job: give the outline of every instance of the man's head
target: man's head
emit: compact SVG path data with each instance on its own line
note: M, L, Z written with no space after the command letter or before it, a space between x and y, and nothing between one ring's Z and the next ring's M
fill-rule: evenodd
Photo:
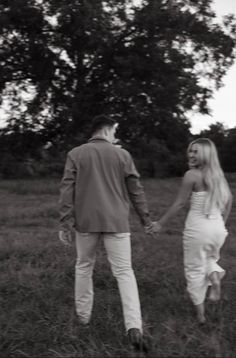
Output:
M118 125L118 123L113 119L106 115L99 115L95 117L94 118L92 122L92 134L93 136L98 135L103 137L110 141L111 143L115 141L115 135Z

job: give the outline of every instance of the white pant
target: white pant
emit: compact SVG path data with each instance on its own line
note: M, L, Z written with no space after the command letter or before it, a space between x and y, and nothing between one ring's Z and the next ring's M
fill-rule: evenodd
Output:
M142 332L142 323L140 305L138 290L136 281L132 267L131 260L131 250L130 233L80 233L76 232L76 243L77 257L75 269L75 302L76 312L80 320L84 322L89 322L91 316L93 304L93 298L94 294L93 289L93 280L92 278L93 270L96 258L96 250L97 244L100 238L103 239L109 262L111 266L112 272L117 281L121 298L125 325L127 331L131 328L139 328Z

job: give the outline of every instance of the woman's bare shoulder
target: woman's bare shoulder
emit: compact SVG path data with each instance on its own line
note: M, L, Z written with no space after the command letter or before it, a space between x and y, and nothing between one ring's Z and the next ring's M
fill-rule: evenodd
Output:
M190 180L190 181L194 180L194 181L201 176L200 170L195 168L194 168L187 170L184 175L184 177L186 180Z
M205 187L203 179L201 170L196 168L191 168L193 169L189 169L185 174L185 176L184 180L187 186L188 185L192 185L193 192L194 191L204 191L205 189Z

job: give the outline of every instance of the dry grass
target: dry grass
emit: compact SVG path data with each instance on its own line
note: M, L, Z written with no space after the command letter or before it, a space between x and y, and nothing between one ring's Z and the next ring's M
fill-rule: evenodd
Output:
M0 190L1 207L0 212L0 252L1 264L0 271L1 307L0 320L1 332L0 347L1 357L69 358L112 357L143 357L142 353L136 356L129 346L124 331L120 300L116 283L111 273L101 244L94 273L95 291L95 302L92 322L89 330L76 326L74 319L74 300L73 296L75 249L66 249L59 243L57 236L58 214L57 210L58 190L58 182L54 180L36 180L34 181L6 181L1 183ZM159 357L215 357L234 358L236 351L236 306L235 302L236 288L236 245L235 241L236 227L235 221L236 211L234 205L228 226L230 234L222 250L221 263L227 272L223 288L224 298L218 307L207 306L208 323L203 329L196 324L193 308L185 291L185 282L183 272L181 231L182 233L185 211L173 219L169 226L157 240L150 239L144 235L138 220L132 211L131 219L133 254L133 264L139 286L145 333L150 339L151 347L148 357L154 358ZM144 183L153 219L164 211L174 198L179 184L179 178L164 180L148 180ZM230 175L231 190L236 193L236 176Z

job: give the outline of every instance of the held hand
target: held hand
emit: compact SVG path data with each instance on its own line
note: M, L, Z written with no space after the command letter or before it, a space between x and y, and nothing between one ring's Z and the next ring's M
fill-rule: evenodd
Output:
M71 246L72 238L71 232L69 231L59 231L59 240L66 246Z
M157 223L153 222L149 222L151 223L145 225L144 228L144 230L146 234L151 236L154 237L156 236L157 231L155 231L155 224Z
M155 222L153 222L153 231L158 234L160 233L162 229L162 225L157 221Z

